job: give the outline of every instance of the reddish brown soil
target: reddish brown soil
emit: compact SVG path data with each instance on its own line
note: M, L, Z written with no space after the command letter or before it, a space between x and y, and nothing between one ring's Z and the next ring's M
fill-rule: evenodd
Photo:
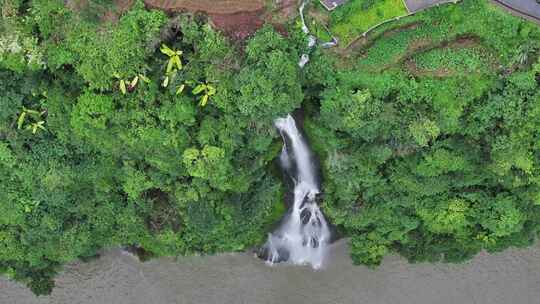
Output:
M234 40L245 40L260 28L264 23L263 17L261 11L256 11L252 12L243 12L232 14L209 14L213 25Z
M245 12L253 12L262 10L264 7L263 1L259 0L144 0L145 4L150 7L163 10L170 12L182 11L184 10L194 12L203 12L209 14L221 14L223 15L240 13Z
M298 0L281 0L279 7L279 13L286 18L290 18L295 16L298 8Z
M285 28L280 24L285 20L294 16L298 1L296 0L281 0L272 12L265 12L265 0L144 0L146 7L163 10L169 13L182 12L204 13L208 15L213 26L234 40L242 41L246 39L259 29L266 22L273 24L278 31L283 34L287 34ZM126 12L133 4L136 0L114 0L114 9L109 10L102 15L101 20L105 22L116 22L122 14ZM67 6L74 11L79 11L85 8L88 4L88 0L68 0ZM274 17L280 17L279 20L274 20Z
M274 8L268 11L266 11L264 19L266 23L272 24L272 25L281 35L288 36L287 28L284 25L292 19L297 17L298 13L298 8L300 4L300 0L276 0Z
M208 15L214 27L221 31L226 35L235 40L244 40L250 36L260 28L264 23L266 19L264 15L264 0L144 0L145 4L149 7L164 10L171 13L184 11L193 12L200 12ZM287 2L293 0L285 0Z

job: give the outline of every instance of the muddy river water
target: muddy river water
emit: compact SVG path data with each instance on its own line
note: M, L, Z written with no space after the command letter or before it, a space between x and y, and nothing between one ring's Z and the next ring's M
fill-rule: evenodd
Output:
M67 265L56 281L57 286L51 296L36 298L22 285L0 278L0 304L32 304L36 303L73 304L171 304L182 303L205 304L220 303L242 304L283 303L300 304L304 303L317 304L349 303L388 304L400 303L409 304L540 304L540 245L525 249L512 249L496 254L483 253L465 264L411 264L397 256L389 256L377 269L370 269L363 266L352 266L345 240L331 246L329 261L325 269L315 271L309 267L279 265L270 267L249 253L239 253L202 257L162 258L143 263L117 249L105 251L101 258L88 263L76 262Z

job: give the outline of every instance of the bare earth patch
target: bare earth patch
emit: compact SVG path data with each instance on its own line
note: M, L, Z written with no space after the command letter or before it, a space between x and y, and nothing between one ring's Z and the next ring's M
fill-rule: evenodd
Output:
M144 0L145 4L149 7L164 10L170 12L176 12L185 10L193 12L203 12L209 14L219 14L223 15L230 14L234 14L244 12L250 12L259 11L264 8L264 3L260 0Z
M279 17L285 20L296 17L298 8L299 6L299 0L280 0L276 1L277 6L276 10L272 13L273 17Z
M183 12L203 13L208 15L213 26L229 37L238 41L242 41L246 39L262 27L266 20L271 19L271 14L265 14L265 2L262 0L144 0L145 4L149 7L166 11L170 13ZM279 6L277 10L280 14L285 9L290 9L289 6L294 6L296 0L284 0L278 3Z
M283 0L281 6L282 13L287 17L291 17L296 15L297 10L298 2L297 0Z
M243 12L232 14L210 14L210 20L215 27L234 40L245 40L264 24L261 11L255 11L251 12Z

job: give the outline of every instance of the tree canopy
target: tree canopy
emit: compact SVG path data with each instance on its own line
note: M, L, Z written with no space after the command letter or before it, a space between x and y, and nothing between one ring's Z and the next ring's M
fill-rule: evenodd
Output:
M183 14L173 17L146 8L140 0L116 21L103 20L94 12L113 4L108 1L89 1L88 7L71 7L60 0L2 0L0 28L0 244L0 273L27 284L37 294L46 294L54 287L53 277L64 263L95 256L103 247L133 246L153 256L172 256L245 250L262 244L267 233L284 213L283 188L275 161L283 144L273 126L273 119L303 107L306 133L321 160L324 179L324 213L345 237L350 237L352 258L355 263L378 264L389 252L398 252L414 261L462 261L485 249L492 251L532 244L540 229L539 131L540 127L540 28L502 12L483 1L464 1L461 5L441 7L383 26L359 49L347 54L315 50L305 70L298 66L299 55L306 51L306 40L297 24L288 24L286 36L267 24L246 42L230 41L211 27L203 15Z

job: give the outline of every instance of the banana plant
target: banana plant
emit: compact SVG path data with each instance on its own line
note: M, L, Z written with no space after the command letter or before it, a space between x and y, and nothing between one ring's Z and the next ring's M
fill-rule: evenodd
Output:
M184 90L186 86L186 84L181 84L176 91L176 95L180 95Z
M197 95L198 95L202 94L200 98L200 102L199 103L201 107L207 106L206 105L211 96L215 95L216 93L216 88L206 81L205 83L201 83L199 84L193 89L192 94Z
M187 86L193 87L194 85L198 83L198 82L192 80L188 80L186 81L178 87L176 91L176 95L178 95L182 94Z
M36 134L37 130L40 129L44 131L46 131L46 128L43 126L45 122L43 121L39 121L37 122L33 122L29 124L26 128L27 130L31 130L32 132L32 134Z
M128 92L132 92L135 88L139 82L139 80L140 80L146 83L150 83L151 82L149 78L142 74L139 74L133 78L129 83L128 88L127 87Z
M46 129L44 126L45 122L42 118L46 111L39 112L39 111L28 109L23 106L23 109L17 120L17 128L21 130L24 126L27 117L31 117L33 121L26 125L25 130L31 130L32 134L36 134L39 129L46 131Z
M126 80L121 77L117 72L113 76L120 81L119 84L120 91L121 91L123 95L127 94L127 92L132 92L135 88L137 85L139 81L139 79L145 82L146 83L150 83L150 81L145 75L141 74L136 75L132 80Z
M173 78L176 73L183 68L181 57L184 53L180 50L174 50L170 48L166 45L162 44L160 51L169 57L164 80L162 84L163 87L167 87L169 83L171 78Z
M113 76L117 79L119 80L119 87L122 94L125 95L127 92L126 80L125 80L117 73L116 72Z

